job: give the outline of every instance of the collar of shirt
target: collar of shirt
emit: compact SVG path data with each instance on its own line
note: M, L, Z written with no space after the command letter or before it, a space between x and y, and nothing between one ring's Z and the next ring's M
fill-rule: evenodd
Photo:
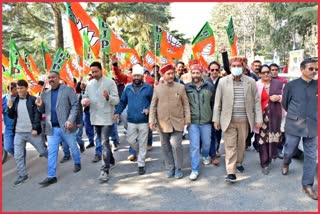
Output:
M241 74L241 76L239 80L236 80L234 76L231 74L229 75L232 75L232 79L235 81L239 81L243 82L244 78L243 76L245 75Z
M55 91L59 90L60 86L60 83L57 88L51 90Z

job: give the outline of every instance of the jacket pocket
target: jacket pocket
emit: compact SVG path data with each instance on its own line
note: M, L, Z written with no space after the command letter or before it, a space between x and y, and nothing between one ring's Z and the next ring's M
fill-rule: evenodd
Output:
M298 116L293 115L289 114L287 114L287 118L290 119L294 120L298 120Z

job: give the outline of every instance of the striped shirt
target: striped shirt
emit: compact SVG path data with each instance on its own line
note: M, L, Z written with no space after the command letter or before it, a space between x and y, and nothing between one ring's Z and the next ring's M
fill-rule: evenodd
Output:
M238 121L242 121L247 120L246 110L245 106L245 102L244 89L243 82L240 78L240 81L236 81L236 80L233 81L234 99L234 103L232 113L232 120Z

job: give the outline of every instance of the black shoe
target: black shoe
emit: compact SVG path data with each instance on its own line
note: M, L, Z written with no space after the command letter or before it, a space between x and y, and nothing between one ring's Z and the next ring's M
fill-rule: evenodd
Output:
M73 172L75 173L80 171L81 169L81 164L76 164L75 163Z
M95 147L94 143L90 143L90 144L86 146L86 149L88 149L92 147Z
M95 158L91 161L94 163L99 162L101 159L101 155L97 155L97 154L93 157Z
M145 167L137 167L139 168L138 173L140 175L146 174L145 173Z
M64 156L60 161L60 163L62 163L66 162L72 158L69 156Z
M19 176L17 180L14 182L14 186L18 186L25 182L29 179L27 175L23 176Z
M225 176L225 180L233 183L236 182L236 178L237 179L235 174L228 174L226 178Z
M42 185L44 187L46 187L57 182L57 178L55 177L51 177L53 178L47 178L43 181L38 184Z
M113 142L112 149L112 151L117 151L118 149L118 147L119 143L115 142Z
M237 168L237 172L242 173L244 172L244 167L242 165L240 166L235 167Z
M278 152L277 156L279 159L283 159L284 157L283 153L282 152Z
M83 144L81 145L80 146L80 151L82 154L85 150L85 148Z

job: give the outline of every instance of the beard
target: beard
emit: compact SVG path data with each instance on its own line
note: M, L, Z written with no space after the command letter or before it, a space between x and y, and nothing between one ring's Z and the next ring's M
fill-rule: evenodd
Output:
M198 77L194 77L193 79L192 77L192 81L196 83L198 83L202 80Z
M133 81L134 85L140 85L142 82L142 80L140 79L134 79Z

